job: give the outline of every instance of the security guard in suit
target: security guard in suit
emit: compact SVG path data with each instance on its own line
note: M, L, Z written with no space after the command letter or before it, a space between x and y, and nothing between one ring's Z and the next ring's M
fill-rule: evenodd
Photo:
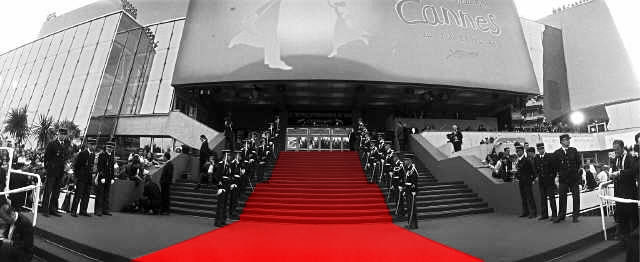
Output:
M61 214L58 210L58 201L62 179L64 175L64 172L67 150L64 139L67 134L67 129L59 129L54 140L49 142L45 150L44 163L46 170L46 185L43 200L43 208L44 216L49 216L49 214L56 216L61 216Z
M614 182L614 196L620 198L631 199L638 200L638 188L636 184L639 172L638 161L631 153L626 150L622 140L615 140L613 143L613 148L616 155L613 165L611 177ZM622 203L616 202L615 207L616 237L620 239L625 239L633 230L637 228L639 223L638 214L638 208L637 204L631 203Z
M76 176L76 187L75 196L72 204L71 213L72 216L76 217L78 213L78 204L80 204L80 215L85 216L91 216L87 213L87 209L89 201L89 196L92 183L92 176L95 157L95 146L90 142L85 145L85 149L77 155L74 165L74 172ZM95 143L95 139L91 142Z
M567 212L567 193L571 190L573 202L573 222L575 223L579 222L578 218L580 209L580 192L579 188L580 178L578 172L581 164L580 156L576 148L570 146L570 141L571 137L567 133L559 136L561 147L554 152L555 171L557 174L559 182L559 210L558 217L552 222L558 223L564 220Z
M409 197L410 202L409 207L409 221L408 229L418 229L417 217L416 198L418 194L418 173L414 163L409 162L409 167L407 168L407 172L405 182L405 191Z
M553 158L552 154L546 153L544 143L535 144L539 154L535 155L534 164L538 181L540 195L541 197L541 216L539 220L549 219L547 201L549 202L552 214L551 219L555 219L557 216L557 207L555 199L555 195L557 192L557 188L555 182L556 175L553 171Z
M222 150L223 154L222 160L219 163L220 168L217 170L216 179L218 182L217 186L218 188L216 195L217 196L216 209L215 227L222 227L226 225L227 211L227 205L229 192L229 188L231 184L231 175L230 150Z
M517 168L516 175L519 181L519 186L522 203L523 214L519 216L521 217L536 218L536 207L532 189L532 184L535 179L535 173L532 158L527 156L524 150L524 146L516 146L516 153L518 157L516 167ZM526 153L533 155L536 152L531 148L532 150Z

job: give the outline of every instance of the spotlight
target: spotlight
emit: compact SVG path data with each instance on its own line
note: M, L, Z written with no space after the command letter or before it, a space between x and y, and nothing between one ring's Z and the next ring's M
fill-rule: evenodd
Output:
M571 113L570 118L571 122L575 125L581 125L585 120L585 116L582 112L578 111L574 111L576 112Z

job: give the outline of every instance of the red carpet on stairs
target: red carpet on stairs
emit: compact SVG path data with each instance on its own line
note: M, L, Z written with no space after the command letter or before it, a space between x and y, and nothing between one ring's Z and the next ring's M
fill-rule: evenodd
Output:
M353 152L282 152L273 170L269 184L259 184L248 200L239 221L230 225L134 260L140 262L167 261L394 261L407 259L411 261L481 261L476 258L450 248L394 225L379 187L374 184L368 184L357 154Z

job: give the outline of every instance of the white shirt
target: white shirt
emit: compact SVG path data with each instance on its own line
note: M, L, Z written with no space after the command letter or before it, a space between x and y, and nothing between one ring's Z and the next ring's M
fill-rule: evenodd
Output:
M601 171L601 172L597 174L597 179L599 183L602 183L608 181L608 176L607 172L603 171Z

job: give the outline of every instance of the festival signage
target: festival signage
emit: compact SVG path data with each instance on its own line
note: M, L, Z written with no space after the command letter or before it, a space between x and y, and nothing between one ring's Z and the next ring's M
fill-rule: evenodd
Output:
M270 80L352 80L436 84L506 90L521 93L538 93L538 88L517 12L512 0L270 0L191 0L173 80L173 85L235 81Z

